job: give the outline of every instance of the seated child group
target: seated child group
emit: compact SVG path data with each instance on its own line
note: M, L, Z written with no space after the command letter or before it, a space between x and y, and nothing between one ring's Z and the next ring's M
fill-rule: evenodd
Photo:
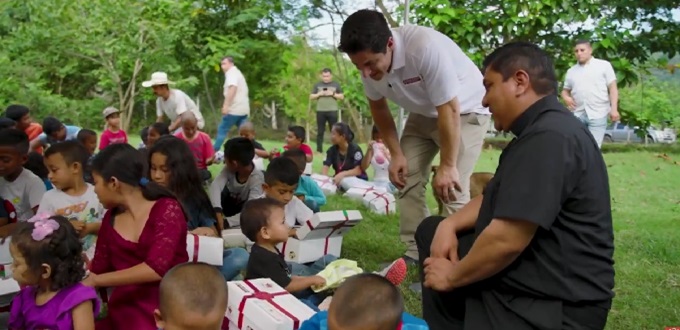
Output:
M321 253L317 260L289 261L283 252L289 239L303 239L298 233L300 226L309 226L310 220L332 213L347 214L358 211L327 210L325 193L310 175L314 152L305 142L307 134L302 126L289 126L283 146L269 151L255 140L255 129L249 121L241 125L237 136L226 141L223 148L214 149L209 135L197 129L196 117L185 114L179 131L171 133L167 124L157 122L141 130L142 144L132 147L120 123L120 112L111 106L102 111L103 132L66 124L54 117L43 118L42 125L34 122L26 105L10 105L0 120L0 255L8 254L0 268L0 313L9 313L8 329L245 329L243 317L255 322L250 305L240 306L254 295L242 296L243 302L230 298L240 286L252 287L260 281L281 290L273 295L287 295L295 306L276 306L293 320L289 329L427 329L425 322L406 313L398 286L404 279L407 265L401 258L378 272L364 272L360 269L331 286L325 273L334 266L351 260L341 259L339 253ZM338 123L331 128L331 143L320 171L342 192L358 185L378 187L393 194L387 171L390 156L374 127L366 155L354 140L354 135L348 124ZM203 240L221 240L225 232L235 232L244 237L244 246L227 246L226 239L219 245L217 264L198 259ZM308 316L283 311L288 308L309 311ZM376 173L370 183L366 170L372 165ZM239 317L229 318L233 305Z

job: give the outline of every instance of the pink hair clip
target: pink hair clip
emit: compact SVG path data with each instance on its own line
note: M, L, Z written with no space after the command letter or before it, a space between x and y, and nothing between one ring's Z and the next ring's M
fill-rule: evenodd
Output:
M56 230L60 228L60 226L58 222L48 217L46 218L40 218L33 221L34 225L34 228L31 235L33 239L37 241L41 241L51 234Z

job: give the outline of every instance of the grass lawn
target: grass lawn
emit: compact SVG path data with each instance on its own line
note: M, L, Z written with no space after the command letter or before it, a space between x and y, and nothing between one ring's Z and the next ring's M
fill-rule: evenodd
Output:
M660 158L656 154L645 152L605 154L609 172L615 229L616 249L615 253L616 279L616 295L613 308L609 316L608 329L661 329L665 326L680 326L680 235L680 166L673 161L680 161L680 155L671 155L671 160ZM405 249L398 237L398 215L382 216L371 213L359 203L340 196L332 196L322 210L360 209L365 219L344 238L343 257L355 260L366 270L377 270L380 264L400 257ZM411 269L407 280L402 287L408 311L416 315L421 315L419 296L408 290L408 285L417 278L417 269ZM482 153L475 171L495 171L500 151L489 150ZM323 156L316 154L314 160L314 170L319 173ZM268 149L281 146L284 142L260 141ZM436 205L429 192L428 206L434 210ZM219 166L212 166L213 173L219 172ZM135 146L139 141L131 141Z

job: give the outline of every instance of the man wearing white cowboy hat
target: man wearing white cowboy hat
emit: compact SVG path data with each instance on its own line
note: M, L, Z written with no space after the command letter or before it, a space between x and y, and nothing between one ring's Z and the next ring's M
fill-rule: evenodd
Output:
M154 93L157 97L156 104L157 118L157 122L163 122L166 115L171 121L169 128L171 132L181 129L181 115L190 110L195 116L198 122L198 129L204 129L205 121L196 104L187 94L180 90L168 88L170 84L174 84L174 82L169 80L166 72L155 72L151 75L151 79L142 83L142 87L151 87Z

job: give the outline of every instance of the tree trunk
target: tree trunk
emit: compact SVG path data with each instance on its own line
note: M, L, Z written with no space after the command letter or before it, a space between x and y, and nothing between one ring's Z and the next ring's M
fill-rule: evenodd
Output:
M205 91L208 102L212 112L218 115L220 114L217 112L213 102L207 79L206 71L203 71L202 73Z
M272 129L277 130L278 130L278 127L276 113L276 105L275 101L272 101L271 108L271 123Z

